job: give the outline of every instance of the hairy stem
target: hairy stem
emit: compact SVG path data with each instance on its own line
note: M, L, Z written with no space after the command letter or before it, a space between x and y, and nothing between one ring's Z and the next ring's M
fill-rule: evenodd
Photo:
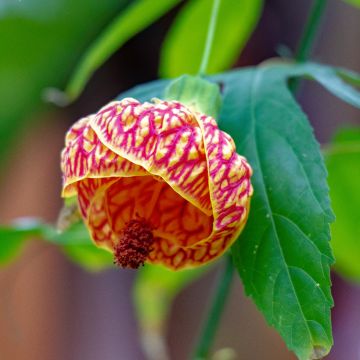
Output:
M200 338L195 351L194 360L204 360L208 358L209 352L215 336L225 305L227 299L230 291L232 278L233 274L233 266L231 256L227 255L225 267L220 275L219 280L210 309L200 336Z
M207 35L205 46L199 71L198 75L202 76L206 74L207 69L211 52L213 42L215 31L219 10L221 0L213 0L213 5Z

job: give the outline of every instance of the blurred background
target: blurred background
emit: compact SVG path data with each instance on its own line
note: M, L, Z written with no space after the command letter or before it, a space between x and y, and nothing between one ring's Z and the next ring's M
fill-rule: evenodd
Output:
M2 165L0 175L0 224L8 224L15 218L27 216L39 217L53 223L62 205L60 197L61 177L59 166L59 154L63 146L65 132L79 117L93 112L129 87L158 78L161 47L167 32L183 5L181 1L165 15L129 40L106 61L93 75L79 98L70 105L60 108L43 101L44 90L49 87L64 89L83 53L111 21L130 4L130 0L53 0L46 2L38 0L0 0L0 160ZM0 270L0 359L9 360L81 360L145 359L140 344L131 296L134 272L116 269L95 273L89 273L72 263L55 247L35 241L26 244L17 260ZM251 301L244 295L240 281L235 280L214 348L233 347L239 359L291 360L296 358L286 348L279 335L267 325ZM275 50L281 45L295 49L312 1L266 0L258 25L233 66L255 65L270 57L278 56ZM329 0L324 20L311 59L360 72L360 11L341 0ZM187 359L196 340L214 283L214 270L185 289L176 299L172 307L167 335L171 356L175 360ZM333 293L336 305L333 311L335 345L327 360L360 360L360 286L334 274L333 279ZM341 102L313 83L305 83L298 98L315 129L316 136L321 143L328 142L338 127L347 124L359 125L359 111Z

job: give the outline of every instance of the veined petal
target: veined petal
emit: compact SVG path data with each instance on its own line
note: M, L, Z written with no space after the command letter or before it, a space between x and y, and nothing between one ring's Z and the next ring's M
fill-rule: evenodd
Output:
M149 173L160 177L184 198L188 200L207 214L212 215L212 209L209 194L208 175L206 159L201 132L194 115L185 107L177 102L160 101L155 103L140 103L136 100L127 98L120 101L115 101L103 108L91 119L90 124L103 144L121 157L126 159L146 169Z
M209 173L209 180L210 196L213 212L213 225L211 234L202 240L188 246L182 246L166 239L158 239L155 243L156 249L150 254L150 258L153 263L165 263L168 267L176 269L187 267L195 267L219 257L237 238L245 225L249 212L250 200L253 190L250 182L251 170L245 159L236 153L235 144L229 135L219 130L214 119L206 116L199 116L198 122L204 137L204 143Z
M121 157L106 147L99 139L94 131L89 124L93 114L80 120L72 126L67 135L65 141L65 147L61 155L61 166L63 174L63 196L69 197L75 195L77 191L76 187L76 183L82 179L95 178L117 177L138 176L145 176L147 173L144 168L129 161Z
M219 130L214 119L190 110L180 103L157 100L153 103L140 103L136 100L128 98L108 104L96 114L80 120L70 130L66 138L66 146L62 154L62 170L64 174L63 196L77 195L81 213L96 244L114 252L117 263L123 266L138 266L145 261L164 265L173 270L201 265L218 257L235 241L245 224L248 215L252 187L250 182L251 170L245 159L236 153L234 143L229 135ZM139 232L144 229L147 241Z
M147 219L153 226L155 235L159 241L171 242L180 247L187 247L207 237L211 232L213 220L212 216L208 216L173 190L170 186L163 181L159 181L152 176L95 179L85 179L77 183L78 199L82 215L86 221L92 237L98 246L110 249L116 245L120 234L126 223L133 219L140 218Z

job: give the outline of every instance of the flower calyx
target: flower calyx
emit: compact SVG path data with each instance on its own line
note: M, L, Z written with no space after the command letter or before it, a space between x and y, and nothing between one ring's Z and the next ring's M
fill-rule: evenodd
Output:
M173 80L168 86L165 91L165 99L172 101L177 101L185 105L193 111L217 118L218 116L222 101L219 86L215 83L209 81L198 76L184 75Z

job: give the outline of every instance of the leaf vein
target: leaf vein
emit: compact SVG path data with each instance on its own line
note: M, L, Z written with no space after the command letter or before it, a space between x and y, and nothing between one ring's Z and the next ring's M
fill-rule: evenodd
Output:
M261 75L265 70L264 68L260 68L255 74L255 78L252 84L250 98L250 107L252 123L251 123L254 136L255 153L256 159L259 165L259 170L260 174L259 178L261 181L264 190L264 198L266 202L267 206L269 210L270 218L276 239L277 239L277 243L281 256L283 260L285 270L290 283L297 302L297 305L301 313L304 322L310 336L312 339L312 335L304 314L291 278L284 255L279 239L274 220L271 207L270 200L266 191L265 181L263 175L261 163L257 141L257 136L255 116L255 103L254 105L256 90L257 92L257 84Z

